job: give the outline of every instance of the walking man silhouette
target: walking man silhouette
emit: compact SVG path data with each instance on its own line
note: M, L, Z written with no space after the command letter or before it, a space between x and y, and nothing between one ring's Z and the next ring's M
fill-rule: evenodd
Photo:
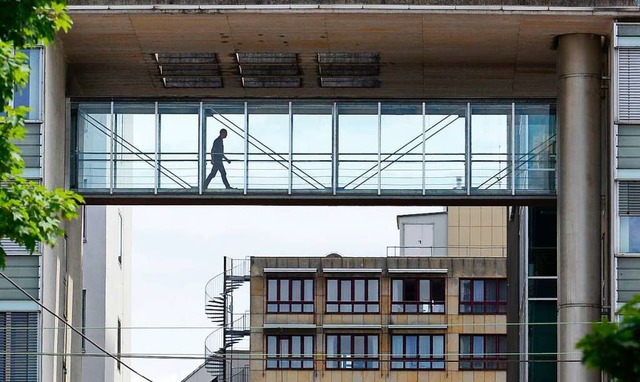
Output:
M223 141L227 136L227 129L221 129L219 137L214 140L211 151L211 160L212 168L210 173L207 177L205 181L204 188L208 188L209 184L219 171L223 182L227 190L232 188L227 180L226 171L224 167L223 160L226 160L230 165L231 161L224 155L224 148Z

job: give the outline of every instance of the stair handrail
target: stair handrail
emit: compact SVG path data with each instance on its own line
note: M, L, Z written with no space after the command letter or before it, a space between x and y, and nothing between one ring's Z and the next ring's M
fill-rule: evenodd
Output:
M367 178L352 188L356 189L364 184L390 166L395 163L415 149L452 124L462 117L457 116L452 120L427 137L421 134L411 140L391 154L389 154L383 159L380 160L386 164L377 171L375 171ZM424 137L421 141L402 154L399 151L421 137ZM368 172L377 168L377 164L374 164L372 167L345 185L345 188L359 178L368 173ZM429 132L446 119L454 115L452 114L445 117L429 128L425 133ZM399 156L390 162L385 162L395 155Z
M288 170L290 168L281 161L288 162L289 160L259 140L249 133L246 133L248 139L247 142L254 147L283 167ZM213 111L216 114L210 116L230 130L235 134L244 139L244 135L234 130L237 129L244 134L245 130L226 117L222 114L217 112L213 107L209 106L207 108ZM308 184L316 189L322 189L328 187L309 174L292 163L291 168L292 173L297 176ZM311 183L306 177L313 180L317 185ZM255 143L253 141L265 147L264 148L260 147ZM297 173L296 170L300 172L303 176Z
M556 134L552 134L544 141L540 143L533 148L528 152L521 154L519 158L515 159L516 165L513 169L508 165L503 169L502 169L492 176L487 178L484 182L477 186L478 189L486 184L491 180L495 178L495 179L492 183L488 185L486 189L490 188L526 164L533 160L530 158L523 161L521 160L527 157L537 155L542 151L552 146L555 142Z
M106 136L113 134L114 140L122 147L130 151L130 153L134 155L155 169L156 159L145 153L127 140L96 119L92 116L79 108L78 113L80 117ZM182 178L160 164L158 160L158 171L165 176L184 189L191 188L191 185Z

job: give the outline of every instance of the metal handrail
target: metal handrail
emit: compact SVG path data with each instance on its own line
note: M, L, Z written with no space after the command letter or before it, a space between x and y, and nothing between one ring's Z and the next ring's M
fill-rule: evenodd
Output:
M112 133L114 137L121 141L115 141L122 147L130 151L130 154L135 155L143 161L143 163L147 163L155 169L155 164L156 160L149 155L140 150L134 145L91 116L79 109L78 113L80 117L93 126L99 131L107 136ZM186 189L191 188L191 185L170 170L167 169L158 162L158 170L161 174L166 176L180 186Z

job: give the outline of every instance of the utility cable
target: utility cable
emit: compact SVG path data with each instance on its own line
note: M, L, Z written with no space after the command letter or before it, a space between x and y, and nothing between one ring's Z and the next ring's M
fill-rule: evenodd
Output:
M143 379L149 382L153 382L153 381L132 368L128 364L124 363L116 356L106 350L91 339L86 336L72 325L65 320L36 299L10 278L4 274L4 272L0 271L0 275L17 289L43 309L52 315L73 331L99 350L109 357L113 359L121 365Z

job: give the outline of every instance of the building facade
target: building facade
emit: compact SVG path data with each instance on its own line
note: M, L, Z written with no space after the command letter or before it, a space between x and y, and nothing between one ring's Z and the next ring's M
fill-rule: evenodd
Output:
M582 366L574 344L591 329L589 323L608 315L638 291L638 198L637 127L640 122L637 72L640 13L636 0L450 1L366 2L252 1L241 4L223 1L70 0L74 28L41 54L42 97L33 98L37 114L29 119L41 133L41 182L50 187L69 187L82 191L90 203L230 203L421 204L552 204L557 196L557 269L557 289L559 381L599 381L601 375ZM40 300L78 327L80 323L82 221L66 223L67 238L54 248L42 248L37 285ZM230 129L228 177L237 190L223 191L203 187L209 167L207 153L216 132L226 125ZM55 318L41 314L41 328L58 328L55 334L39 337L40 350L46 354L79 351L80 343ZM72 357L42 357L38 365L42 378L76 380L80 362ZM81 135L92 131L105 141L83 151ZM417 146L408 143L416 136L424 137ZM405 136L396 125L410 127Z
M251 380L256 381L274 381L294 379L301 381L367 380L376 381L398 381L428 379L460 381L470 378L474 380L506 380L506 328L507 290L505 258L400 257L372 258L349 258L330 255L324 258L252 258L251 287L251 355L266 355L251 360Z
M84 334L103 348L119 357L123 354L131 353L131 308L132 220L130 207L102 206L86 206L85 211L85 225L83 251L83 284L82 307L82 326ZM88 356L82 358L82 380L87 382L98 381L129 382L131 378L130 371L113 358ZM82 340L82 352L89 355L102 352L86 341ZM130 362L130 358L124 358L123 361Z

